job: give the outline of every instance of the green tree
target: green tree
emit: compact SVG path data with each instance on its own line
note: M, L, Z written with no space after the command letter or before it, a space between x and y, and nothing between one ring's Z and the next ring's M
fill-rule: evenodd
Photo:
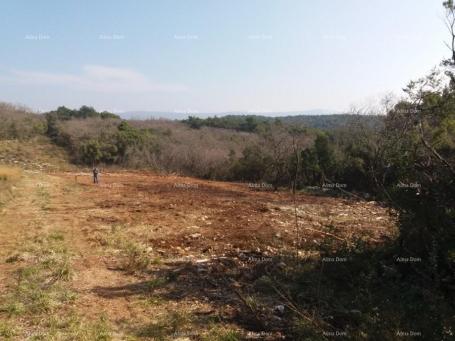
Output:
M322 133L317 136L315 141L314 148L318 162L322 177L321 181L325 182L326 178L331 176L333 168L335 162L333 148L330 143L329 139L327 135Z
M137 129L129 125L127 121L122 121L118 127L118 132L115 137L116 142L115 143L119 154L122 158L125 154L127 149L130 147L136 146L142 142L143 142L144 135Z
M192 129L199 129L202 127L203 123L201 119L197 117L191 116L190 115L186 121L183 121L188 124Z
M244 149L242 153L242 157L235 163L231 172L234 176L235 179L251 181L258 181L263 179L267 169L270 160L264 155L264 153L259 146L249 146Z
M90 140L83 143L80 148L81 157L83 161L87 164L92 164L100 161L102 157L103 153L102 155L101 147L98 141L94 140Z

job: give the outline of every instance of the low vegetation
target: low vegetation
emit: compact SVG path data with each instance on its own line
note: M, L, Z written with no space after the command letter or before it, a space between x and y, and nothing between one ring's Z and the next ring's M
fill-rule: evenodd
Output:
M99 321L88 322L79 316L71 307L77 296L71 286L72 273L71 256L67 248L64 235L57 231L44 236L38 236L21 250L5 259L7 263L20 264L16 273L17 281L8 295L0 296L0 315L2 319L0 326L0 336L9 339L19 340L30 336L33 340L110 340L110 332L105 318L101 317ZM24 320L32 321L32 325L24 324Z
M0 139L15 139L26 140L41 135L45 134L47 130L47 126L45 118L41 115L34 114L27 108L16 106L6 103L0 103Z

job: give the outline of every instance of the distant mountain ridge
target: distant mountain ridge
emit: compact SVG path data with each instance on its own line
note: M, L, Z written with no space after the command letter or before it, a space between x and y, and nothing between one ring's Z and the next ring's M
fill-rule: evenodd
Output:
M208 126L237 130L246 124L247 118L252 117L258 122L270 122L279 119L282 123L290 125L303 125L312 128L324 130L333 130L338 128L345 127L355 122L361 123L362 125L370 127L379 127L383 122L383 116L365 115L359 115L340 113L331 113L325 110L319 109L314 110L274 113L244 113L236 112L195 114L191 113L149 112L130 112L119 115L125 119L139 120L164 118L164 119L184 121L189 124L188 117L193 117L198 122L197 125Z
M280 117L310 115L323 115L340 114L342 113L331 110L321 109L312 109L312 110L277 112L259 112L248 111L214 112L212 113L208 112L202 113L195 111L176 111L172 112L168 111L130 111L117 114L125 119L135 119L139 120L152 119L158 119L160 118L172 120L180 120L188 118L189 116L193 116L201 118L231 116L243 116L245 115L250 116L273 117L271 118Z

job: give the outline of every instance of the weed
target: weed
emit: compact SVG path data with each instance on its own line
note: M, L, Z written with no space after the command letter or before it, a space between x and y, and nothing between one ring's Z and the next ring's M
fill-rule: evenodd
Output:
M102 341L107 341L112 339L110 328L107 317L103 315L99 318L100 319L93 324L92 325L89 333L91 337L91 340Z
M159 258L151 259L149 256L148 251L146 246L129 239L123 234L121 225L112 225L111 230L112 234L106 237L102 236L98 238L101 244L120 250L120 255L122 259L121 264L121 268L129 273L141 272L147 270L150 264L159 264L160 260Z
M119 223L111 225L111 234L115 235L116 234L125 230L126 229L126 225L124 224L120 224Z
M0 321L0 338L10 339L17 335L17 333L16 328L15 328L11 325L8 323L4 321Z
M34 339L43 340L66 340L89 341L95 340L96 341L108 341L112 339L112 334L110 325L106 316L103 314L97 319L93 321L88 321L82 318L74 312L72 312L65 316L51 315L47 321L43 325L45 331L38 335L34 335Z
M154 265L158 265L162 264L162 259L159 257L154 257L154 258L150 260L150 264Z
M251 311L256 311L259 309L259 305L260 305L257 299L258 298L256 298L252 296L247 296L245 299L245 303Z
M147 287L147 289L151 291L159 287L164 285L168 282L167 279L161 278L155 278L157 279L150 280L145 283L145 284Z
M37 190L37 194L40 199L40 203L41 207L43 210L47 210L48 209L48 205L50 201L50 194L47 189L43 186L39 186Z
M64 236L62 232L54 231L49 234L48 238L55 241L62 241L64 240Z
M216 326L212 328L204 335L201 338L202 341L238 341L242 340L240 332L230 329L229 329L225 327Z
M142 245L131 241L129 241L123 244L123 254L125 258L123 265L124 270L133 273L139 271L146 271L150 263L150 259L147 252L146 248Z
M138 330L136 334L139 337L151 338L155 340L165 340L171 336L182 335L190 333L187 329L192 320L191 316L187 314L179 312L172 312L163 317L156 322L150 323L143 327Z

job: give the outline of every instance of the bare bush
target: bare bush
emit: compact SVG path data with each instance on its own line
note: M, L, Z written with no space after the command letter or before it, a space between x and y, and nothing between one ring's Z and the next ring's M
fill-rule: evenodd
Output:
M150 162L149 164L162 171L169 172L174 172L187 175L192 175L207 178L224 178L228 177L229 167L230 161L239 157L246 145L258 143L260 139L258 135L251 133L239 132L231 130L205 127L198 130L192 129L182 123L168 120L158 119L159 120L131 121L131 125L137 128L144 129L148 129L158 136L159 151L152 155L148 155L144 158Z
M29 139L38 135L45 134L47 128L46 121L43 116L34 113L30 110L24 107L14 105L6 103L0 103L0 139Z

